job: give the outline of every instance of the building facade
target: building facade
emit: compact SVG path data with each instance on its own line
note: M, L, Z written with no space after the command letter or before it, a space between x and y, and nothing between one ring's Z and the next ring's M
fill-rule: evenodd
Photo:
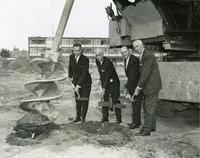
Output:
M93 64L94 62L95 55L94 53L95 49L99 48L104 50L104 55L110 58L114 61L122 61L120 50L119 48L115 48L111 49L109 47L109 39L107 38L102 38L82 37L65 37L63 38L62 38L59 51L63 57L69 56L71 54L72 48L74 43L79 43L81 44L83 49L83 53L88 57L89 57ZM54 38L52 37L29 37L28 40L28 47L29 57L33 58L36 57L40 57L44 55L47 52L51 50L51 47L53 43Z
M104 50L105 54L108 54L109 45L108 44L108 38L87 38L67 37L63 37L61 41L60 48L59 52L60 52L62 56L67 56L71 53L72 49L74 43L80 43L82 46L84 54L88 55L89 56L93 56L94 52L94 50L98 48L102 48ZM53 43L54 38L52 37L29 37L28 40L28 48L29 56L32 57L38 57L50 50Z

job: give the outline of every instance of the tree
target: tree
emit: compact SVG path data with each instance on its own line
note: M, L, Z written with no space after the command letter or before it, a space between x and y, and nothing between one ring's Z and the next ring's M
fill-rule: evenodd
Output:
M11 57L10 56L10 51L7 49L2 48L0 52L0 56L7 58Z

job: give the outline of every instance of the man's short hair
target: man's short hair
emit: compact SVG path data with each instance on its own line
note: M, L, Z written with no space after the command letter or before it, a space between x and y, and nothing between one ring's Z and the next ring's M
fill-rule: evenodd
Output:
M95 51L95 54L104 54L104 53L103 49L99 48L98 47Z
M138 40L134 40L133 43L138 43L139 45L143 45L143 44L142 40L136 39Z
M74 42L73 47L80 47L81 49L81 44L79 43L75 43Z
M125 45L120 47L122 48L126 48L128 51L129 47Z

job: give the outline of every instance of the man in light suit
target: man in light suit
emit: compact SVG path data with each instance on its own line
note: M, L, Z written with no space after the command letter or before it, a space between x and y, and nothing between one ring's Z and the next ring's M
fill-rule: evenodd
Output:
M150 132L156 130L156 112L157 102L160 89L161 91L162 86L160 74L156 57L155 58L154 54L146 50L145 49L143 44L141 40L135 40L133 43L133 47L135 50L140 56L140 63L139 61L140 67L139 65L140 73L140 78L134 93L134 96L139 94L141 90L142 92L143 90L145 100L144 105L144 113L145 111L144 119L144 123L142 129L139 133L135 134L138 136L145 136L150 135Z
M131 54L132 49L128 49L127 46L123 46L122 48L121 46L121 53L124 59L124 67L125 73L127 77L127 82L125 85L125 93L127 96L128 92L130 96L133 96L135 89L137 86L139 79L140 76L139 71L139 62L138 58ZM142 91L141 91L137 98L133 103L132 101L132 122L129 124L128 124L131 129L133 129L138 128L141 124L141 108L142 100L143 96Z
M109 101L109 95L111 95L113 105L118 104L120 103L119 99L120 93L120 83L119 78L117 74L113 64L111 60L104 56L103 50L99 49L98 48L95 52L96 58L96 63L100 77L101 85L102 89L102 93L104 101L107 102ZM109 107L105 106L106 107L102 107L102 114L103 114L101 122L107 122L109 121L108 116L109 118ZM119 108L115 108L115 112L116 118L117 123L119 124L122 122L121 113L121 109Z
M82 53L81 44L77 43L76 42L73 46L73 52L70 56L69 63L68 74L69 80L71 80L75 87L75 91L78 91L80 95L80 97L84 97L89 98L90 94L92 81L89 72L89 59L85 56ZM77 100L75 97L76 105L76 119L72 122L78 122L80 121L85 122L86 115L88 110L89 100L83 100L85 101ZM77 95L75 92L75 96L77 97Z

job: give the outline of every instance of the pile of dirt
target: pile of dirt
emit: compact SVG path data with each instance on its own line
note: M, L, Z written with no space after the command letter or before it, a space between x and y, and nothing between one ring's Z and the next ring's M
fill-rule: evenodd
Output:
M55 129L59 129L59 126L50 121L48 117L38 112L33 112L24 116L19 120L18 120L16 125L14 128L14 132L8 135L6 140L7 140L8 143L12 145L17 145L22 146L35 144L41 142L38 140L42 140L43 139L36 140L38 139L32 139L38 137L43 134L42 138L48 137L50 135L50 131L54 130Z
M31 59L27 57L19 57L17 58L9 64L9 68L12 70L14 70L18 71L22 73L30 72L30 73L34 72L34 69L30 62L31 62Z
M131 130L126 127L119 125L115 123L105 123L103 124L99 122L95 121L90 121L83 124L78 125L74 124L70 124L66 125L63 127L63 131L69 135L71 135L73 132L73 137L74 137L80 141L89 143L93 143L98 145L107 146L122 146L133 140L133 134Z
M61 124L59 129L58 126L60 125L55 125L51 130L43 130L46 131L50 131L48 132L44 132L42 133L38 136L33 139L30 137L31 136L22 138L19 134L19 132L9 134L7 138L7 142L12 145L24 146L37 144L42 142L43 140L50 141L54 140L53 142L57 144L61 144L64 142L70 143L71 142L75 143L75 141L89 144L93 144L105 146L122 146L134 140L133 134L130 129L115 123L107 123L101 124L100 122L94 121L90 121L82 124L74 124L70 123L68 124L62 125Z
M32 59L28 57L19 57L17 58L8 65L9 69L23 73L30 73L37 72L37 71L34 66L34 65L31 64L31 61ZM55 64L55 65L54 71L56 72L63 71L64 69L65 61L61 60L61 62L59 59L59 62Z
M11 145L22 146L26 146L31 145L38 144L41 142L36 139L26 138L22 138L16 133L12 133L8 135L6 139L6 142L10 144Z

